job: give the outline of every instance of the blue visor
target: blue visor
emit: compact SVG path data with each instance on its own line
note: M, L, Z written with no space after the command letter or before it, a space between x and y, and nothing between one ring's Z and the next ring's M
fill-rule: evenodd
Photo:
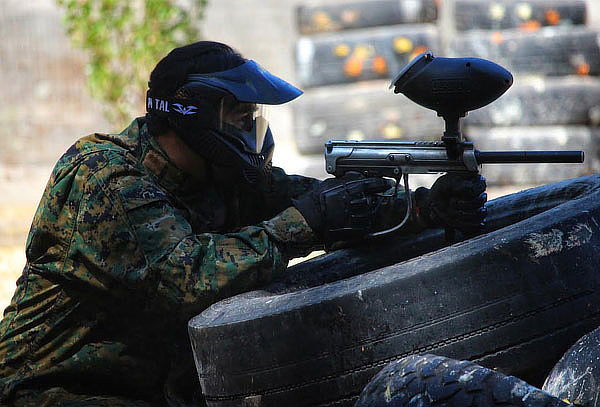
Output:
M237 67L225 71L203 74L192 74L188 76L188 84L199 83L225 90L232 94L239 102L273 105L277 105L286 103L300 96L303 92L289 83L263 69L255 61L250 60Z

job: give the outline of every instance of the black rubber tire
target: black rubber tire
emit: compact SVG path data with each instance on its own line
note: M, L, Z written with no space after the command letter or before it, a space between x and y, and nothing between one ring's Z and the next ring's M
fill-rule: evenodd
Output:
M600 247L600 176L592 176L547 186L500 198L489 203L490 220L487 234L431 253L445 245L442 231L434 231L415 237L392 238L352 249L341 250L297 266L285 275L285 280L266 288L217 303L189 322L189 330L203 391L210 406L235 406L247 400L260 401L260 406L351 406L372 376L390 361L412 354L431 352L462 359L469 359L540 385L549 370L571 344L600 323L600 276L597 271L596 253ZM348 277L407 259L411 260L354 277Z
M343 4L325 5L309 5L297 7L296 18L298 30L301 34L309 34L352 29L401 24L411 24L435 22L437 15L437 8L434 0L401 1L397 0L374 0L370 1L350 1Z
M597 328L577 341L562 357L549 374L544 384L543 389L548 392L578 405L588 407L600 407L600 390L598 386L600 382L600 328Z
M439 49L436 26L429 24L401 25L379 28L356 30L302 37L298 40L296 48L296 71L299 82L304 88L379 79L388 79L394 76L417 54L428 49L435 51Z
M548 183L570 178L596 173L600 171L600 157L599 153L600 139L600 128L595 128L580 126L549 126L527 127L477 127L469 126L464 131L466 138L474 143L477 149L482 151L491 150L583 150L585 154L584 164L522 164L500 165L493 164L483 165L481 173L488 180L488 184L496 186L505 185L531 185Z
M436 406L453 407L565 407L569 404L515 377L506 375L486 368L469 361L460 361L434 355L412 355L389 364L370 381L361 394L355 407L432 407Z
M265 287L264 291L275 294L288 293L337 281L405 261L433 252L449 245L442 230L429 230L417 235L393 236L376 240L362 242L357 246L331 252L306 261L289 268L279 280ZM599 187L600 177L590 176L574 180L568 180L515 193L492 200L485 205L488 211L484 233L490 233L526 220L572 200L594 192Z
M596 126L600 125L600 82L599 78L583 77L539 77L541 78L518 79L512 87L501 98L487 106L469 113L464 122L468 125L479 126L536 126L559 125L583 125Z
M301 154L323 153L325 141L352 139L358 140L391 139L416 140L439 140L444 129L443 122L434 111L421 107L402 95L396 95L388 91L389 81L374 81L367 83L326 87L309 90L292 106L294 114L294 138L298 149Z
M585 0L496 0L492 1L486 0L453 0L454 6L453 21L456 31L464 31L476 29L489 30L501 30L515 28L529 28L558 25L585 25L587 16L587 10Z
M600 51L597 32L582 26L572 27L546 27L536 32L527 33L516 30L508 30L496 32L486 31L473 31L456 36L450 47L450 54L457 56L478 57L494 61L515 74L535 74L556 76L580 74L593 75L600 75Z

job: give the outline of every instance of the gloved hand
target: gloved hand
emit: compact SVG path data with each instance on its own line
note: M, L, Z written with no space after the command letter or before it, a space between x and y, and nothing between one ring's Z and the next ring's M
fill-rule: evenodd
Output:
M293 201L293 205L299 210L309 225L325 243L358 239L374 231L376 220L384 197L378 194L382 193L391 187L390 181L382 178L364 178L359 174L348 174L341 178L332 178L324 180L317 188Z
M455 229L467 234L475 234L483 228L487 212L484 205L487 200L485 179L477 174L457 174L449 173L436 180L431 189L419 188L415 191L415 201L418 218L431 228L440 228Z

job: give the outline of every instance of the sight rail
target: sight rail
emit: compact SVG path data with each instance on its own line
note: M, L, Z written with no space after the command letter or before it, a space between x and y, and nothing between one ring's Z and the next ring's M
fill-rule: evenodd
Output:
M332 140L325 144L325 159L327 172L336 176L341 176L349 172L358 172L366 176L380 176L394 178L398 180L405 174L432 174L448 172L457 172L478 173L482 164L554 163L582 163L584 159L584 151L480 151L475 149L471 142L461 142L457 144L458 153L452 158L447 148L447 142L439 141L374 141Z

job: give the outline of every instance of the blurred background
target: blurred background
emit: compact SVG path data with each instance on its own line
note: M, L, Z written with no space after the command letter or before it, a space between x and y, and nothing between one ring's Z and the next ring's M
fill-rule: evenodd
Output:
M431 49L436 56L471 56L489 59L507 67L515 76L515 85L494 104L469 114L463 124L465 136L480 149L583 149L586 153L585 165L488 166L484 170L491 198L542 184L599 171L600 127L600 0L221 0L203 1L133 0L37 0L33 1L1 0L0 5L0 185L0 310L7 306L25 261L24 246L30 223L54 163L75 140L91 132L119 132L134 118L144 114L145 80L158 59L174 46L202 39L224 42L306 91L300 99L288 105L272 108L269 117L277 144L274 163L289 172L324 178L323 143L330 139L378 139L439 140L444 123L433 113L388 90L389 82L404 65L421 52ZM410 187L429 186L436 177L423 176L412 179Z

